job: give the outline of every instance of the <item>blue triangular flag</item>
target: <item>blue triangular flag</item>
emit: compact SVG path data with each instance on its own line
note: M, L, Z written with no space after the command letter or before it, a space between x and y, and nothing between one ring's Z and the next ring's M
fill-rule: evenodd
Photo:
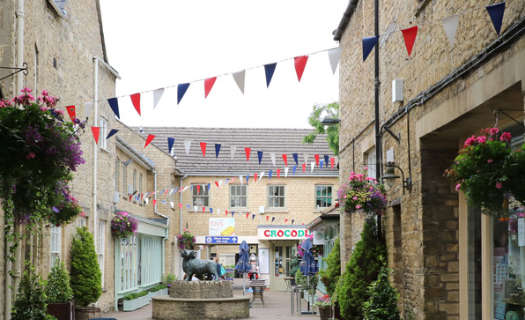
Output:
M273 178L272 177L272 172L273 174L272 170L269 170L268 177L269 175L269 179Z
M213 208L210 208L210 213L213 214Z
M181 103L180 102L187 90L190 85L190 83L182 83L184 84L179 84L177 87L177 104Z
M277 63L270 63L272 64L268 64L264 65L265 72L266 78L266 82L268 88L273 76Z
M189 209L192 207L190 206L192 205L188 204L185 206Z
M231 212L232 218L234 216L235 212L233 211Z
M362 39L363 51L363 61L365 61L372 50L377 43L378 41L378 36L375 36L371 37L367 37Z
M106 135L106 140L110 138L118 132L120 130L115 129L111 129L107 136Z
M168 144L169 154L171 154L172 150L175 140L176 139L172 137L168 137L167 140L168 140Z
M275 220L275 217L272 217L271 223L272 221L272 224Z
M329 155L324 155L324 159L325 167L328 167L329 159Z
M221 147L221 144L215 144L216 159L217 158L218 158Z
M120 119L119 108L118 104L118 100L115 96L114 98L109 98L108 101L109 104L114 113L115 113L116 117Z
M260 166L262 159L263 155L263 151L257 151L258 161Z
M252 214L252 220L254 220L256 215L254 214Z
M320 166L318 167L323 168L324 162L324 161L322 158L320 161Z
M297 174L296 173L297 166L294 166L293 169L293 175Z
M207 185L207 189L209 192L211 185L209 182Z
M248 184L249 179L250 175L246 175L246 183Z
M501 2L501 3L490 5L486 7L486 11L487 10L492 22L495 29L498 35L500 34L505 8L505 2Z
M298 164L298 153L293 153L292 156L293 154L293 158L297 166Z
M293 225L295 220L293 219L292 219L292 223Z

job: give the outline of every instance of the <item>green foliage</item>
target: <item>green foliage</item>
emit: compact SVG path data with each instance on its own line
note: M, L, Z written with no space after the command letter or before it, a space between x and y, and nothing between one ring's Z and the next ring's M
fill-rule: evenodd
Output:
M143 290L138 292L129 294L123 297L124 300L131 300L139 298L147 295L149 291L147 290Z
M44 291L43 282L39 276L35 272L33 267L28 263L26 263L26 268L21 280L16 298L11 314L11 320L47 320L56 319L52 316L47 314L47 309L46 296Z
M302 273L300 269L301 268L298 268L295 274L295 280L296 284L302 286L306 286L306 278Z
M300 260L298 256L295 256L295 257L291 259L290 264L290 274L295 277L295 275L300 266Z
M368 291L370 298L364 304L363 306L364 320L400 320L400 314L397 306L398 294L394 288L389 284L387 268L382 268L377 280L369 286Z
M341 276L336 289L337 301L341 310L341 314L345 320L362 320L363 316L362 307L364 302L368 300L369 296L368 286L377 279L379 272L383 266L383 257L386 256L386 250L384 242L378 237L375 220L372 217L365 222L363 231L361 235L361 240L357 243L350 259L346 266L345 272Z
M511 179L509 179L508 184L511 192L515 199L519 201L523 204L525 204L525 188L522 186L525 186L525 143L521 147L521 148L511 154L510 160L507 164L506 172Z
M319 272L320 279L326 287L328 295L331 296L334 294L336 286L339 280L341 273L340 248L340 241L338 237L335 241L334 246L328 256L324 259L326 263L326 268Z
M45 291L47 298L47 303L63 303L71 301L73 297L73 293L70 284L69 274L67 272L62 261L58 261L55 265L51 270L49 277L46 284Z
M163 289L167 288L167 286L165 284L161 283L159 284L158 284L146 290L149 292L156 292Z
M92 234L85 227L77 228L77 234L73 240L71 251L71 287L73 291L74 300L77 305L84 307L97 301L102 292L101 283L101 274L98 263Z
M177 279L177 278L174 274L168 273L163 278L163 283L167 285L172 283L176 281Z
M334 153L336 155L338 155L339 149L339 132L340 126L339 124L335 125L325 126L320 122L325 118L339 118L339 103L333 103L326 105L314 105L313 110L309 117L309 124L316 130L303 138L303 143L313 143L319 134L327 134L327 141L330 148Z

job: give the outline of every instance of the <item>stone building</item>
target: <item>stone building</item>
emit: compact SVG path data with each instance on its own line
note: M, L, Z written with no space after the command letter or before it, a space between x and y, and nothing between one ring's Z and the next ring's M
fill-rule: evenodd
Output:
M123 162L129 164L127 181L132 183L133 171L137 169L137 180L142 174L145 193L154 191L155 183L170 184L175 177L176 172L174 159L151 144L144 150L144 139L118 121L105 100L115 95L115 81L120 75L109 65L105 48L99 1L73 1L43 0L39 1L3 0L0 4L0 67L27 67L27 71L8 77L12 70L0 69L0 89L2 97L12 97L24 87L31 88L36 96L43 88L61 99L57 106L65 112L66 105L75 105L77 117L88 120L86 132L81 136L83 156L86 162L75 173L71 189L83 209L83 214L69 225L58 227L45 227L41 235L35 239L31 246L23 249L31 254L31 260L40 274L46 277L53 263L59 258L69 265L71 241L77 226L87 226L95 236L97 253L103 274L103 293L96 305L103 310L114 309L116 299L122 296L118 278L122 273L119 265L121 249L118 241L111 236L110 221L114 212L120 210L128 211L139 218L138 242L150 240L157 251L157 264L153 277L127 288L129 293L159 281L162 274L176 270L177 256L173 256L169 240L177 226L177 219L169 219L170 207L162 203L146 205L129 199L127 186L119 189L118 178L123 179ZM12 266L5 258L0 265L0 304L2 308L0 319L8 319L15 293L9 286L18 283L22 261ZM90 125L101 127L100 142L96 145L89 129ZM105 137L111 127L119 130L118 135L106 141ZM0 239L0 250L5 253L5 240L3 235ZM9 269L15 270L15 279L6 275ZM0 234L4 235L3 222L1 218L0 225ZM115 195L120 190L120 197Z
M144 133L157 135L154 142L164 150L168 151L167 138L172 136L175 140L173 152L177 160L177 168L182 171L178 195L182 217L181 226L196 236L196 241L201 257L207 259L217 256L224 266L235 266L240 243L244 240L250 245L251 253L257 255L261 277L268 280L271 288L282 289L286 286L284 278L288 275L290 259L296 254L296 245L309 234L305 225L319 215L322 209L333 205L338 184L336 163L326 165L325 157L335 159L322 134L313 144L304 144L301 139L311 131L306 129L257 129L150 127L141 129ZM247 162L245 148L251 148L250 157ZM200 142L205 142L205 158L202 153ZM319 166L315 161L315 154L319 154ZM283 161L283 154L287 155L287 166ZM258 158L258 151L262 151L260 165ZM189 145L188 155L184 145ZM297 158L297 165L294 159L294 153ZM217 147L220 151L216 157Z
M387 180L389 205L383 220L388 249L388 264L394 270L392 279L400 294L399 305L405 319L501 319L514 308L524 308L510 304L502 283L514 277L523 279L523 260L519 261L520 250L507 247L503 259L497 252L497 239L505 228L499 221L481 213L479 209L468 206L465 199L443 175L444 170L449 167L466 137L479 133L480 129L495 126L511 130L516 137L522 134L525 85L525 2L521 0L506 0L501 33L497 34L485 7L497 1L468 1L393 0L379 2L379 41L374 50L379 50L379 120L383 163L394 162L404 173L405 182L412 182L411 188L403 188L401 179ZM340 180L347 179L351 171L364 172L363 163L375 163L374 100L374 52L363 62L362 38L374 36L374 1L351 0L334 34L341 46L340 79L341 128L340 137ZM342 236L342 260L348 259L352 247L359 238L363 216L343 214L341 222ZM412 53L409 57L400 30L417 25L419 29ZM450 41L442 25L443 20L454 15L460 18L454 43ZM393 169L382 166L383 173L403 176L398 168ZM511 272L502 261L510 260L515 264ZM399 90L393 96L393 88Z

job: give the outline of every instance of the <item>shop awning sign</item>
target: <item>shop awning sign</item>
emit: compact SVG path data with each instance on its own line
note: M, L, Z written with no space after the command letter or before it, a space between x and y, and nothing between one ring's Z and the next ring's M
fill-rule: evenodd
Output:
M206 236L205 239L206 244L237 244L238 242L238 237L236 236Z
M258 228L258 240L287 240L304 239L310 236L308 229L304 228Z

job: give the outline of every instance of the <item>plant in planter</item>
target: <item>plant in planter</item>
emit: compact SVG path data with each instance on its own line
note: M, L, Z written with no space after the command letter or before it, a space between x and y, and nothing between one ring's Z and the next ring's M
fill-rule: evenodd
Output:
M328 255L325 259L327 265L325 269L319 271L320 280L322 281L326 288L328 294L331 296L333 295L341 273L340 248L340 241L338 237L335 241L334 246Z
M111 219L111 229L112 235L118 238L124 238L132 235L136 232L138 225L137 220L129 215L126 211L119 211L121 212L116 212L115 216Z
M368 289L369 299L364 303L363 308L364 320L400 320L400 315L397 304L398 294L394 288L390 284L388 277L388 268L382 268L378 276L378 279L370 285Z
M51 270L45 288L45 293L47 297L47 304L48 302L47 310L49 314L51 314L60 320L73 319L72 315L74 311L72 302L73 294L70 284L69 276L62 262L59 260Z
M331 318L332 314L332 305L330 297L328 294L322 296L317 298L315 303L313 305L317 307L319 311L320 319L323 320L327 320Z
M362 210L368 214L377 213L381 214L386 205L386 199L384 187L374 178L365 177L363 174L358 174L351 172L348 183L342 184L338 190L338 197L344 204L345 212L352 212L358 210Z
M51 320L56 318L46 313L46 297L42 281L39 276L35 274L34 268L28 263L26 263L26 267L20 283L13 308L11 312L11 320Z
M379 273L384 264L384 256L386 256L386 248L384 242L379 239L374 218L369 218L365 223L361 238L357 243L349 261L346 266L345 271L341 276L336 291L337 299L343 319L348 320L363 320L363 314L362 307L364 302L368 300L369 296L368 286L377 279Z
M503 204L509 192L512 192L510 175L515 170L525 170L525 169L512 165L511 148L510 144L511 134L507 132L502 132L497 128L489 128L481 130L481 135L467 138L462 149L460 150L451 167L445 171L445 175L452 179L456 184L456 190L463 190L470 204L487 209L485 212L497 215L503 214ZM518 175L512 178L518 179L520 173L513 173ZM516 156L516 160L521 159L521 154ZM520 198L523 191L517 193Z
M90 304L96 302L102 293L101 282L101 272L98 263L92 234L85 227L77 228L77 233L72 242L71 255L71 286L75 303L77 306L77 313L76 320L88 319L89 314L97 311L92 308L85 308Z
M165 275L163 279L163 282L167 288L171 287L173 283L177 280L176 276L173 274L169 273Z
M522 186L525 186L525 143L517 150L512 152L507 163L505 171L506 171L509 178L507 184L513 197L517 200L524 204L525 204L525 188Z
M183 234L181 235L177 235L177 240L179 249L184 250L184 249L193 250L196 239L195 238L188 230L184 230Z

